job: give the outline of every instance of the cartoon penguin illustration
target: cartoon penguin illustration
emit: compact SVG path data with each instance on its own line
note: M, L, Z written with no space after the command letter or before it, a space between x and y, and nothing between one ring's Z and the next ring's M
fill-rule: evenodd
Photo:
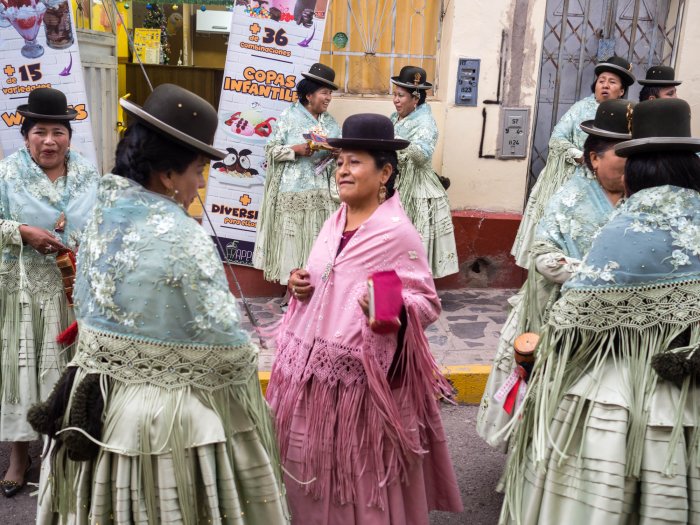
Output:
M258 171L251 168L251 162L248 156L253 152L248 149L244 149L239 152L235 149L230 147L225 149L229 154L221 161L216 162L211 166L215 169L239 177L251 177L258 175Z

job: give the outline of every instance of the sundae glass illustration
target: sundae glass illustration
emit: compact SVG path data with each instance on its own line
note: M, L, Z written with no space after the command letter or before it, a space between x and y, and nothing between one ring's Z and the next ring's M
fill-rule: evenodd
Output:
M25 41L25 45L21 48L21 54L27 58L38 58L44 54L44 50L42 46L36 42L36 39L46 11L46 6L42 3L35 0L2 0L5 7L4 12L4 16Z

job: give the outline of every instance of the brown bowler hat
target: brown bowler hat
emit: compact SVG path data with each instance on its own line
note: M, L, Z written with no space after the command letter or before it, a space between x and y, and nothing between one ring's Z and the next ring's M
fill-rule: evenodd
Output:
M140 122L162 135L202 154L213 159L223 159L228 154L211 146L218 123L218 119L216 111L206 100L179 86L171 84L161 84L155 88L142 107L123 98L119 101L121 106L130 114L137 118Z
M638 80L638 84L646 86L674 86L679 85L683 82L675 79L675 69L669 66L657 65L649 68L646 73L646 78Z
M588 134L613 139L628 140L632 138L631 131L633 110L636 103L623 99L604 100L599 106L596 112L595 119L585 121L580 124L580 128Z
M689 104L685 100L674 98L661 98L641 102L636 105L632 118L632 140L621 142L614 147L617 155L623 157L643 153L673 151L685 151L696 152L700 151L700 138L692 138L691 133L691 113Z
M338 90L338 85L334 83L336 72L330 67L320 63L315 63L310 68L308 72L301 74L305 78L311 80L326 86L334 90Z

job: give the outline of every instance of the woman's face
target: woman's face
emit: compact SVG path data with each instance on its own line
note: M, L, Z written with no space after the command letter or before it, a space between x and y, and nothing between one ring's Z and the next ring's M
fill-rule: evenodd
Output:
M205 187L205 181L203 173L204 168L209 164L208 158L200 155L181 173L171 172L166 176L171 181L170 185L166 184L166 188L170 188L175 191L174 199L186 209L189 207L196 198L198 190Z
M613 73L607 72L603 72L596 78L595 89L595 98L598 103L607 100L618 99L625 95L625 89L619 76Z
M70 138L68 129L61 122L44 121L40 121L30 129L25 140L25 144L31 156L40 167L45 171L55 169L64 164L68 150L70 146Z
M400 86L394 85L393 88L393 103L400 118L404 118L409 114L416 109L419 98L412 95L407 89Z
M600 184L608 193L619 194L624 192L624 173L626 158L617 156L612 147L600 155L593 151L590 154L590 159L595 173Z
M332 99L332 90L328 88L322 88L307 96L307 99L309 103L307 107L308 111L314 115L319 115L327 111L329 105Z
M353 207L363 207L379 203L379 190L381 186L386 184L391 174L392 168L388 164L381 168L377 168L374 158L367 151L348 150L342 149L337 160L336 181L340 198L344 202Z

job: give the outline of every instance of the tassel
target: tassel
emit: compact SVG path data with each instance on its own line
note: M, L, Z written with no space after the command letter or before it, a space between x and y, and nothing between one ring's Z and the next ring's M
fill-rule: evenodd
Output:
M65 346L69 346L73 344L76 340L78 335L78 325L76 320L71 325L59 334L56 339L56 342Z

